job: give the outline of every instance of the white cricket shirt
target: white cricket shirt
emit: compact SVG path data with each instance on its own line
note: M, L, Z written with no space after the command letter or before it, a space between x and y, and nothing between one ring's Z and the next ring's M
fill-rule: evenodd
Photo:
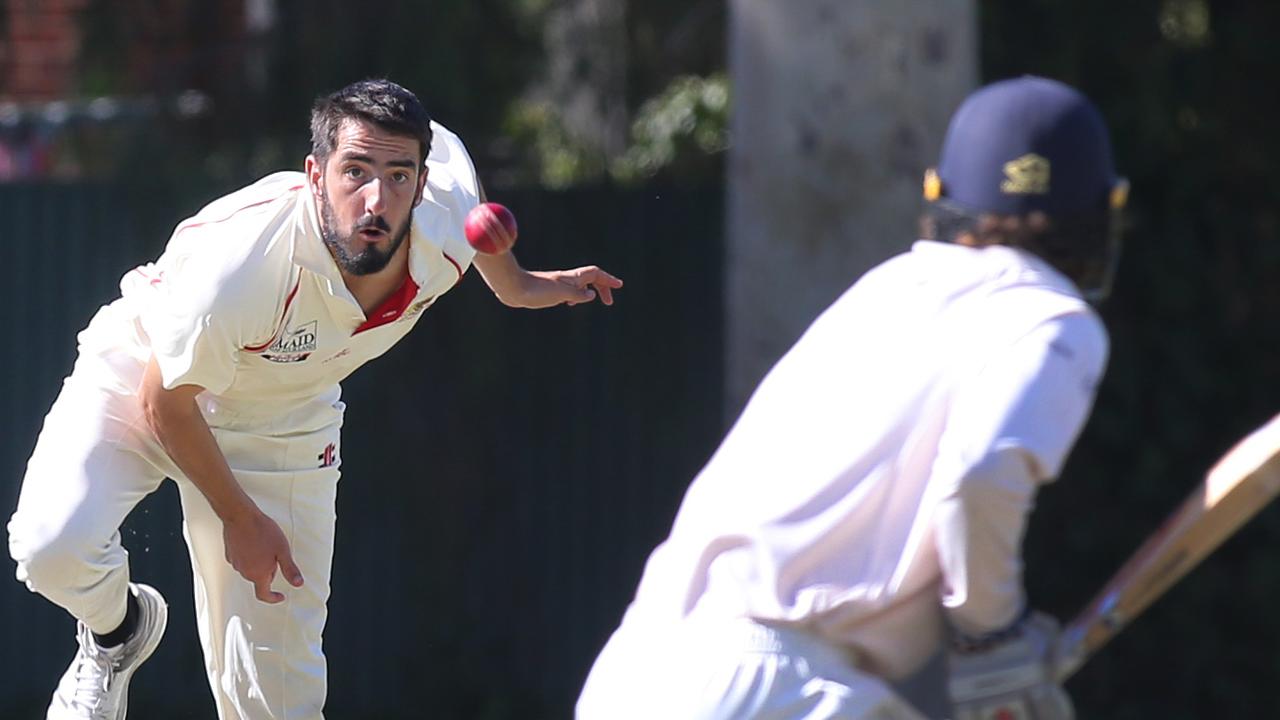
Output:
M869 272L823 313L763 380L734 427L687 491L669 536L649 558L626 622L664 624L681 618L710 620L742 617L804 624L825 637L862 648L873 668L890 676L908 673L937 648L944 604L952 621L968 631L989 630L1011 620L1021 602L1020 539L1034 485L1055 477L1087 416L1107 357L1107 335L1098 318L1067 279L1036 257L1007 247L973 248L923 241ZM1012 510L983 520L993 525L980 533L939 511L970 482L987 484L1009 495ZM974 471L995 457L1014 457L1019 471L990 478Z
M423 201L414 210L409 243L409 276L397 293L367 317L346 287L320 233L317 208L302 172L279 172L211 203L194 216L178 225L160 259L128 273L121 281L122 298L101 310L80 337L81 359L76 372L117 393L131 396L148 358L154 353L166 388L192 383L207 389L197 399L210 426L268 434L299 432L332 422L341 380L365 362L385 352L414 326L423 311L457 283L474 256L462 230L466 213L479 202L473 164L458 137L435 122Z

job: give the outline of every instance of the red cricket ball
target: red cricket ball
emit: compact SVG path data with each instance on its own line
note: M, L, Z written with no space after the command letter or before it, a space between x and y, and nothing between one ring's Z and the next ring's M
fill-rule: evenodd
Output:
M514 216L508 208L499 203L487 202L478 205L469 212L464 223L464 230L467 240L476 251L485 254L500 254L509 250L515 243L517 236L517 224Z

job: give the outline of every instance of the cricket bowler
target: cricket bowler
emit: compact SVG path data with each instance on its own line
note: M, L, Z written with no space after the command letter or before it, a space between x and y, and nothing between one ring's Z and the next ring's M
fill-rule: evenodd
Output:
M159 591L133 579L118 528L133 507L169 477L179 488L192 570L198 626L210 688L221 720L314 720L324 717L326 666L321 644L329 593L344 404L339 381L398 342L473 263L504 305L537 308L601 300L606 306L622 282L595 266L548 272L525 271L509 252L476 256L464 235L464 217L483 197L469 154L457 136L433 121L413 93L388 80L360 81L316 101L311 116L312 147L303 172L280 172L214 201L177 227L160 258L125 275L119 299L103 307L79 335L79 358L46 419L29 463L7 537L19 580L76 618L78 652L54 691L47 720L125 719L129 679L157 646L165 630L167 606Z

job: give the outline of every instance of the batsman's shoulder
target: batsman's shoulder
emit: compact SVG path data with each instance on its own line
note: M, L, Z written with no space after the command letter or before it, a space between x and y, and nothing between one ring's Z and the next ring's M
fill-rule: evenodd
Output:
M1104 355L1109 349L1109 334L1099 315L1090 307L1086 307L1078 311L1062 315L1055 319L1061 324L1063 335L1080 346L1094 349Z
M1098 381L1109 359L1109 337L1104 325L1095 313L1088 311L1062 314L1048 319L1043 326L1049 356L1074 367L1078 373L1094 382Z

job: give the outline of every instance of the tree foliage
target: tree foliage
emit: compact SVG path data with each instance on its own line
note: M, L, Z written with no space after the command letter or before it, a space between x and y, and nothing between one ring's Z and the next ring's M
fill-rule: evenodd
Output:
M643 104L632 127L632 142L627 151L612 164L610 172L616 179L632 183L647 179L664 172L686 181L706 181L715 179L718 171L718 155L727 149L730 90L728 79L723 73L707 77L683 76L675 79L662 93Z
M564 186L607 179L611 166L630 151L624 146L603 153L565 121L564 109L532 92L547 78L556 56L574 48L549 45L543 29L567 3L542 0L391 0L371 7L335 0L276 2L266 25L246 21L243 2L154 3L143 0L91 0L82 16L83 38L79 89L86 96L151 97L163 101L193 90L209 100L209 110L197 120L162 111L112 134L96 174L115 175L127 163L145 159L156 175L170 178L199 174L226 186L281 167L297 166L307 150L306 117L313 98L358 78L386 75L417 92L434 116L464 135L487 182L495 186L534 185ZM723 70L723 2L607 1L625 14L626 41L616 48L603 48L626 73L599 79L587 73L581 92L592 98L620 97L624 101L624 128L631 128L633 116L650 99L668 92L668 105L679 102L679 90L667 86L689 76L709 76ZM701 161L684 162L685 152L706 153L702 143L671 145L659 153L644 153L643 173L657 171L656 162L678 175L686 165L701 172ZM723 122L723 108L718 115L697 114L712 125L703 136ZM650 135L636 141L642 145L661 142Z

